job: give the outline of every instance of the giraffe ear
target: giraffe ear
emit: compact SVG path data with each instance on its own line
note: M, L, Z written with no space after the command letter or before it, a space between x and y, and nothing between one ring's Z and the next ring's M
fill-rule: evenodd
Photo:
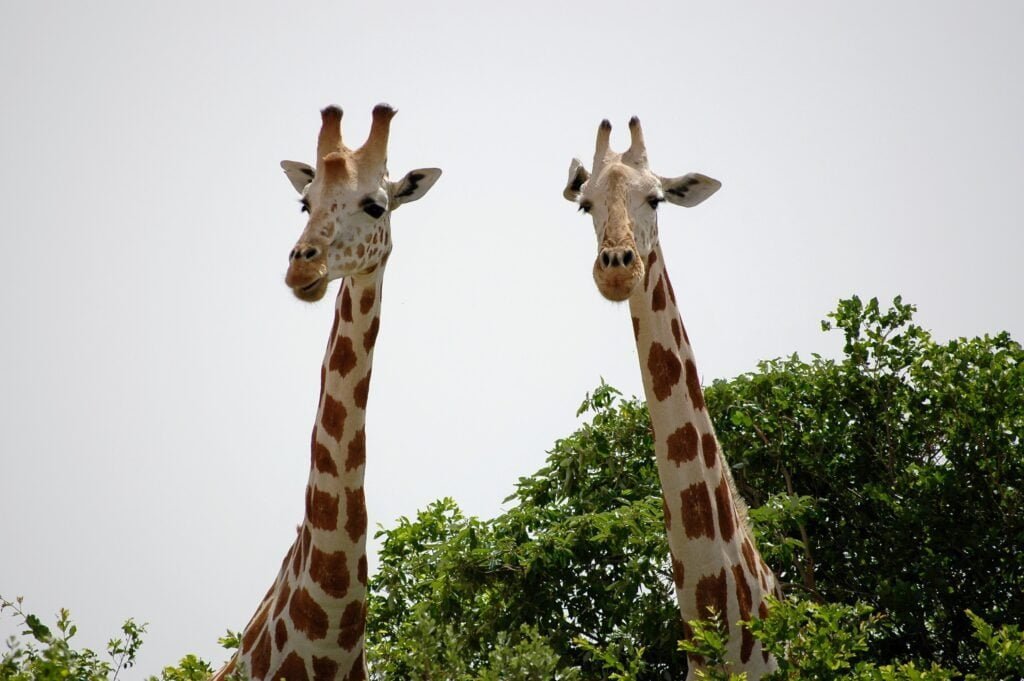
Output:
M293 161L285 160L280 162L280 165L289 180L298 193L302 194L305 187L315 178L315 170L310 166L304 163Z
M409 172L399 181L390 183L390 192L392 200L392 209L402 204L411 202L422 198L438 179L442 173L441 169L435 168L421 168Z
M563 192L563 197L572 202L577 201L579 196L582 185L588 180L590 176L589 172L585 169L579 159L574 158L570 165L567 184Z
M698 205L713 194L722 186L721 182L699 173L689 173L683 176L674 178L659 178L666 198L671 203L687 207L692 207Z

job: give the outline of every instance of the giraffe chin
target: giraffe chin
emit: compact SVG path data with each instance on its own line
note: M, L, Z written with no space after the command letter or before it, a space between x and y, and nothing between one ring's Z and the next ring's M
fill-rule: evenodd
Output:
M304 286L292 286L292 292L298 298L306 302L316 302L322 299L326 293L329 283L328 279L325 275Z

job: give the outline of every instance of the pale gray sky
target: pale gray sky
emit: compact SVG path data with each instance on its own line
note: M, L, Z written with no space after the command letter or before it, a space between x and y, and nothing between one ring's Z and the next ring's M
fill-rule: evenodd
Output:
M139 678L191 651L221 661L216 636L243 626L274 577L300 517L320 364L331 321L333 295L313 307L295 300L282 282L288 253L304 222L278 160L312 160L321 106L340 104L351 140L366 134L371 106L384 100L398 107L389 149L392 177L419 166L442 166L445 174L426 198L397 212L368 416L367 498L371 524L388 524L448 494L472 514L494 515L518 478L538 469L554 440L572 431L580 398L603 377L627 393L642 393L628 313L599 297L589 275L596 248L591 223L560 197L571 157L590 158L599 119L612 119L614 146L625 146L627 117L641 116L654 169L665 176L697 170L722 180L724 190L693 211L667 206L661 217L662 244L705 381L749 370L761 359L797 351L835 354L841 343L819 331L818 322L842 295L905 296L940 338L1004 330L1024 337L1021 197L1024 165L1024 4L1018 2L649 2L635 7L609 2L62 3L1 1L0 6L0 249L0 305L4 327L0 356L0 595L26 595L29 609L46 615L69 606L86 642L99 647L128 615L151 624L138 668L124 678Z

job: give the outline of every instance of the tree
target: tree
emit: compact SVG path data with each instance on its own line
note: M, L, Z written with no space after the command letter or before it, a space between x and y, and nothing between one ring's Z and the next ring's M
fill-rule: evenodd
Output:
M545 467L529 478L522 478L510 500L517 505L489 522L465 517L450 498L435 502L413 520L401 519L395 528L378 533L384 538L379 570L372 580L368 636L374 677L420 679L463 678L452 673L457 668L471 678L483 668L500 635L513 638L525 626L557 655L559 674L582 672L584 679L598 678L613 656L626 669L631 658L641 657L652 671L677 676L685 670L684 656L676 648L683 631L671 593L658 482L648 453L652 446L645 408L635 401L617 400L617 391L602 384L579 410L595 412L591 423L556 444ZM415 656L421 644L436 647L422 657L444 661L443 675Z
M915 659L968 671L978 668L981 646L966 610L997 624L1024 621L1024 517L1020 509L1024 467L1024 352L1007 334L939 343L911 321L914 309L897 298L888 310L855 297L841 301L822 328L845 334L844 356L838 360L787 358L761 362L757 371L709 385L705 395L735 478L749 504L763 554L789 589L807 599L875 611L856 658L865 664L912 664ZM445 499L378 535L384 539L379 572L372 579L368 637L375 678L481 678L497 649L526 642L552 669L551 677L678 679L685 671L685 655L677 648L683 632L673 600L652 442L645 406L602 383L579 408L592 420L554 446L543 469L517 482L511 510L487 522L464 516L453 500Z
M969 669L977 652L967 609L991 622L1024 622L1024 516L1021 493L1024 488L1024 352L1007 334L939 343L911 320L915 308L897 299L883 312L874 298L865 305L856 297L841 302L822 329L839 329L845 336L844 358L836 362L815 357L808 364L795 357L762 363L758 372L713 384L707 399L738 484L753 506L768 509L751 514L772 554L770 562L798 590L815 599L849 603L862 601L885 615L886 634L872 646L879 660L920 657ZM796 511L774 514L797 526L796 535L774 522L770 510Z

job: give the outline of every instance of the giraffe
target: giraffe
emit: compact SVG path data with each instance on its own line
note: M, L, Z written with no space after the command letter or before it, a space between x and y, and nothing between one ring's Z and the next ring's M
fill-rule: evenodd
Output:
M708 607L720 612L729 629L728 659L736 673L745 672L754 680L776 668L775 661L738 621L767 615L764 595L781 593L776 578L760 556L748 527L745 505L736 493L729 467L721 453L706 406L691 344L681 318L658 238L657 207L666 201L688 207L698 205L721 187L719 181L695 172L676 178L659 177L649 169L646 147L639 120L634 116L629 123L632 144L623 154L610 149L611 122L604 120L599 126L592 169L589 173L578 158L572 160L564 196L593 218L599 248L592 272L599 292L610 301L628 301L647 403L654 433L656 462L662 489L665 527L670 549L674 587L687 638L692 634L687 622L708 616ZM687 678L691 680L704 661L691 656Z
M324 297L331 280L343 278L336 300L334 319L320 373L320 395L311 444L310 474L305 491L305 514L295 540L285 556L276 579L242 633L239 651L213 678L218 680L237 671L254 679L299 681L360 680L368 678L364 652L367 572L366 542L367 518L363 485L366 453L365 419L373 352L379 328L383 273L391 250L390 215L395 207L422 198L442 173L436 168L415 169L396 182L388 181L386 158L390 122L396 111L385 103L374 107L371 129L366 144L353 151L341 142L341 109L333 106L323 109L315 169L303 163L285 160L280 165L301 197L301 210L308 214L307 224L291 253L285 281L297 298L311 303Z

